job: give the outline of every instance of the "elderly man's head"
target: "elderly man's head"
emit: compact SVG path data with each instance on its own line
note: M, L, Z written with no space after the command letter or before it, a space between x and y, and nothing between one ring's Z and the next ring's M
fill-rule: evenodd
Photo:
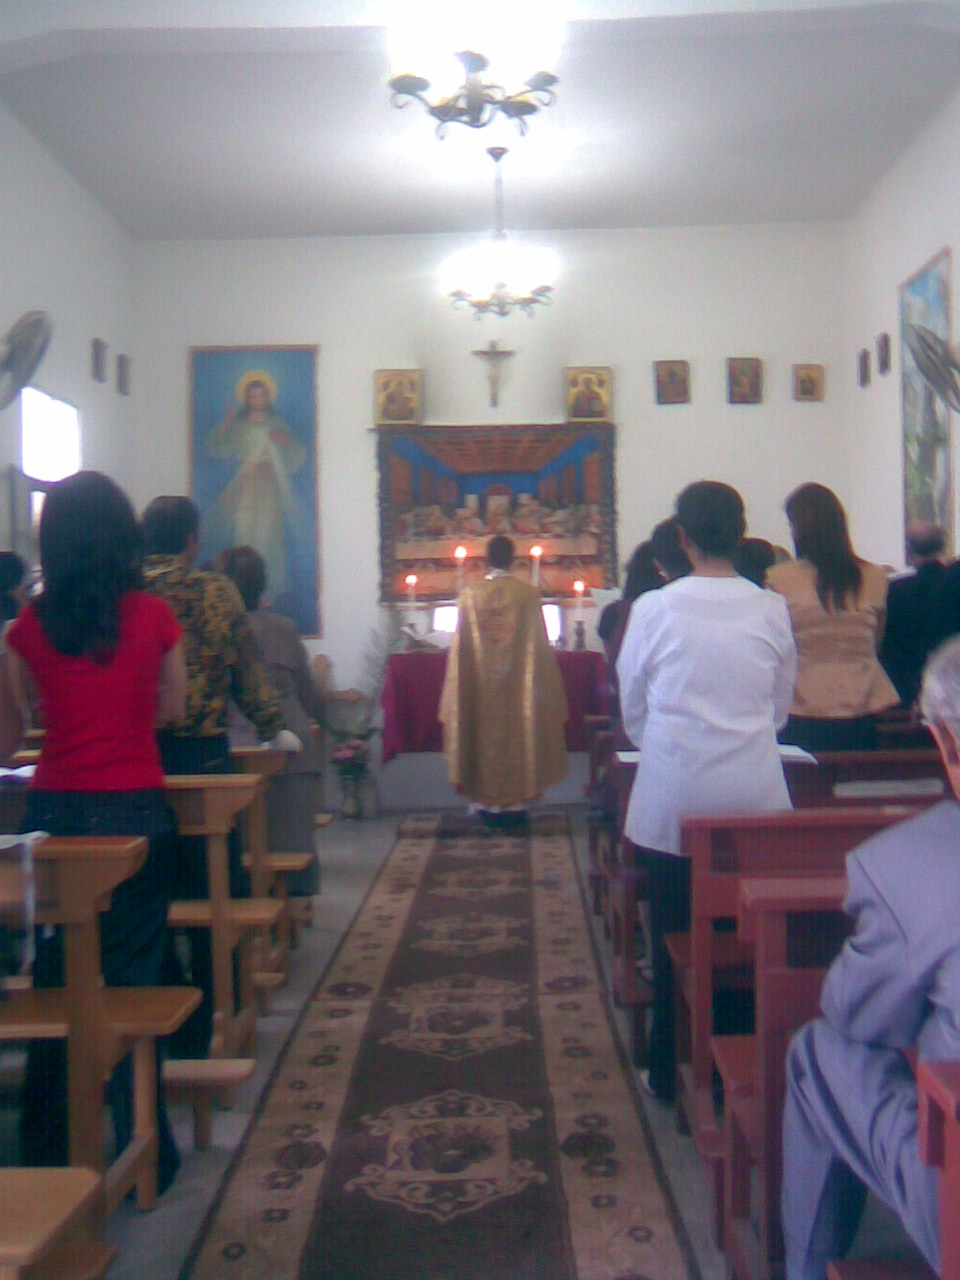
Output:
M937 742L955 795L960 799L960 636L953 636L932 654L925 667L919 702L921 711Z
M906 534L906 547L907 559L910 564L919 565L938 558L942 555L946 544L946 537L943 529L929 522L914 522L908 528Z

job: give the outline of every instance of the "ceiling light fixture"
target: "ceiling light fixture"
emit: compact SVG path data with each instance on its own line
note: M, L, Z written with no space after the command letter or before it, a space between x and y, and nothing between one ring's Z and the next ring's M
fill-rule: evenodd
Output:
M553 86L558 83L558 77L549 71L539 71L529 78L520 90L509 94L501 85L485 82L482 78L490 63L483 54L464 50L455 55L463 67L465 81L454 94L431 103L426 95L430 87L430 81L423 77L406 73L393 77L388 83L392 105L402 109L412 100L418 100L437 122L436 133L441 139L448 124L461 124L474 129L486 127L500 114L515 121L521 134L527 132L527 118L556 101Z
M460 124L472 129L484 128L501 116L514 121L523 135L529 118L555 101L556 67L565 32L565 0L484 0L483 5L458 3L447 0L406 0L403 22L390 28L388 39L393 78L388 81L393 106L403 108L416 99L436 122L437 136L442 138L449 124Z
M491 147L486 150L495 164L495 229L492 237L452 256L441 270L441 287L456 306L472 308L476 319L489 314L505 317L518 310L532 317L536 306L550 304L557 267L556 254L538 246L520 246L509 239L503 225L503 184L500 164L508 149L501 147Z

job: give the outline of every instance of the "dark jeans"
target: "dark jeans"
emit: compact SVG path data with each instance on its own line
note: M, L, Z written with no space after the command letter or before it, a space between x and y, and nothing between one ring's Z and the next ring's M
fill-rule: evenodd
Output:
M648 1049L650 1088L659 1096L669 1100L675 1096L676 1051L675 1046L675 1013L672 966L664 944L664 936L669 933L689 931L690 920L691 871L688 858L636 846L637 865L646 867L650 913L650 954L653 971L652 1023Z
M145 866L114 890L109 910L100 917L101 970L107 986L160 986L165 948L169 876L175 849L175 823L160 790L100 793L37 791L29 793L23 830L44 830L55 836L138 835L150 839ZM38 1166L65 1165L68 1159L68 1129L65 1046L64 1042L33 1042L29 1049L20 1133L22 1164ZM116 1067L108 1087L118 1154L129 1143L133 1129L131 1058L127 1057ZM36 988L60 987L65 979L61 931L38 929L33 977ZM161 1189L168 1185L179 1163L163 1100L158 1043L158 1094L159 1180Z
M190 960L185 964L170 935L164 963L164 982L173 985L193 985L202 991L202 999L199 1007L169 1041L169 1054L174 1057L205 1057L209 1051L213 1014L213 973L210 929L185 930ZM207 737L179 737L171 733L157 735L165 774L230 774L233 770L226 734ZM171 880L171 899L186 900L206 899L209 895L205 839L201 837L177 837ZM249 879L243 870L239 835L235 828L228 837L230 892L233 897L249 896Z
M813 753L835 751L860 751L877 749L876 717L872 715L850 718L823 719L791 715L777 737L781 743L795 745Z

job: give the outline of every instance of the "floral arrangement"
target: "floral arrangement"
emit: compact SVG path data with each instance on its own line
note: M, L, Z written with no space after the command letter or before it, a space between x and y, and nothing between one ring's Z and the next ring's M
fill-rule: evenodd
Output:
M361 778L366 774L369 754L369 748L366 740L358 737L352 737L341 742L331 751L331 760L341 777Z

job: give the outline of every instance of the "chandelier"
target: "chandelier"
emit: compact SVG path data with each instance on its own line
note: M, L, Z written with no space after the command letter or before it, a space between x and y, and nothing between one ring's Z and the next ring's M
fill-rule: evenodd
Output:
M484 128L500 117L514 121L522 135L527 131L527 120L555 101L554 87L559 81L552 69L559 58L564 36L566 0L484 0L482 6L465 0L407 0L402 10L403 18L390 27L387 38L394 77L388 81L392 105L402 108L417 100L436 122L436 135L442 138L449 124L460 124L472 129Z
M557 260L552 251L540 247L519 245L509 239L503 225L503 185L500 164L508 149L501 147L491 147L486 150L495 164L495 229L492 237L454 255L445 263L441 273L441 286L455 306L472 308L475 318L490 314L505 317L517 310L532 317L536 305L550 305L553 289L552 280L557 272Z
M426 95L431 81L411 73L395 76L388 82L393 107L404 108L412 100L418 100L437 122L436 133L442 139L447 125L454 123L477 129L489 125L499 113L515 121L522 135L527 132L527 118L555 101L553 86L558 83L558 77L551 72L541 71L530 77L519 91L509 93L500 85L485 82L482 77L489 65L488 59L481 54L464 50L455 55L463 67L464 83L451 95L431 103Z

